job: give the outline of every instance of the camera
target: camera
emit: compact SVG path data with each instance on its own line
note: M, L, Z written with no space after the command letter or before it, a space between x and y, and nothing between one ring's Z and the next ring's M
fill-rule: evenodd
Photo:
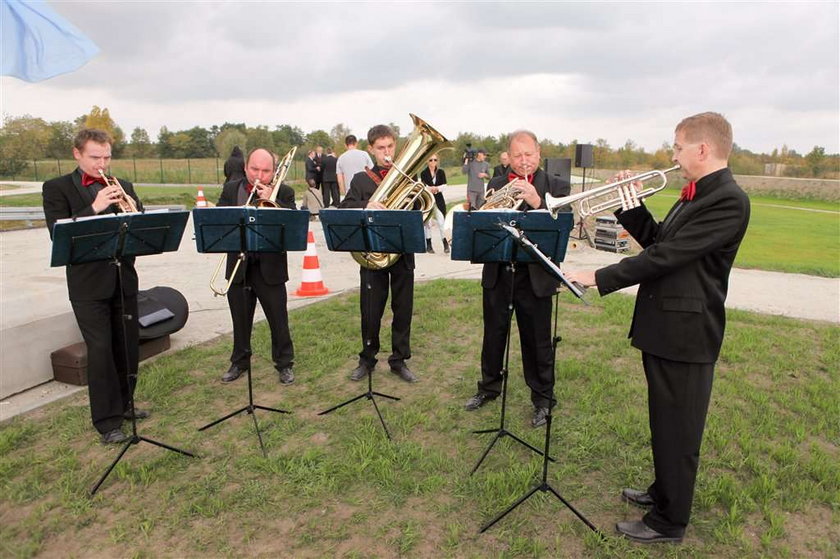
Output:
M466 162L472 162L475 158L477 153L476 149L472 148L472 143L466 143L466 148L463 155L463 160Z

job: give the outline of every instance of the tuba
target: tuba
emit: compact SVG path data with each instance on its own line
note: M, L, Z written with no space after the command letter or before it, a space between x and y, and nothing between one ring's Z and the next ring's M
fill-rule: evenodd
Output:
M410 210L414 208L415 202L419 201L425 222L432 218L435 206L434 198L423 183L411 178L419 172L430 156L444 149L451 149L452 145L445 137L416 115L410 114L415 127L403 149L392 163L392 167L383 179L369 200L380 202L389 209L398 210ZM362 267L375 270L387 268L395 263L402 256L398 253L352 252L353 257Z
M98 169L100 174L104 180L107 186L112 186L119 189L119 198L115 203L119 210L119 213L138 213L139 211L133 198L125 192L117 178L107 176L102 169Z

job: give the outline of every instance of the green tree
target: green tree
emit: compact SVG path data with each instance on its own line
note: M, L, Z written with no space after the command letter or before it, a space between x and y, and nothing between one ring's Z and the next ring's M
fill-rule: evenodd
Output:
M344 141L347 136L351 134L349 127L342 123L337 123L331 130L329 134L332 141L332 147L337 151L338 151L344 148Z
M246 134L247 141L246 142L249 150L257 148L263 148L273 152L277 152L277 148L275 144L273 136L266 126L258 126L254 128L248 128Z
M147 131L137 126L132 132L131 137L131 141L125 153L127 155L139 158L147 158L152 156L154 152L154 147L152 144Z
M311 150L320 145L324 147L332 145L332 140L329 134L323 130L316 130L307 134L305 143Z
M826 159L825 148L820 146L816 146L804 157L812 177L817 177L821 176L822 170Z
M219 157L226 160L230 155L235 146L239 146L244 155L247 153L247 138L244 132L237 128L229 128L220 132L214 139L214 144Z
M51 135L44 155L49 158L58 159L67 158L71 152L76 131L76 127L70 121L57 121L49 124Z
M114 156L120 156L125 147L125 136L121 128L115 122L112 118L107 108L101 108L94 105L89 113L80 117L76 120L77 124L81 121L81 126L100 129L109 132L114 140L112 147Z

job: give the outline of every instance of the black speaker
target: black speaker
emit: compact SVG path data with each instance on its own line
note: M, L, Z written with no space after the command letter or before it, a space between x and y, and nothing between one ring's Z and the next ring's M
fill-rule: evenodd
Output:
M544 167L548 176L555 176L567 182L571 183L571 164L572 162L570 158L546 158L544 162L545 163Z
M590 168L594 167L593 152L593 146L590 144L576 144L575 163L575 167L580 168Z

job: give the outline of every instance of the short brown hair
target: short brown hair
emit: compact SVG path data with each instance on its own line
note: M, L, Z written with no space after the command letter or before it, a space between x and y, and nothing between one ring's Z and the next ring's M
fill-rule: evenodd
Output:
M104 144L113 145L113 138L108 132L100 129L88 128L82 128L76 135L73 142L74 147L80 152L82 152L87 142L92 141L98 144Z
M728 159L732 149L733 141L732 127L723 115L715 112L704 112L683 119L675 128L675 133L682 132L686 141L693 143L704 142L710 145L715 156L724 160Z
M396 140L396 135L392 129L389 126L380 124L372 127L368 132L367 137L369 145L372 146L375 141L381 138L389 137Z

